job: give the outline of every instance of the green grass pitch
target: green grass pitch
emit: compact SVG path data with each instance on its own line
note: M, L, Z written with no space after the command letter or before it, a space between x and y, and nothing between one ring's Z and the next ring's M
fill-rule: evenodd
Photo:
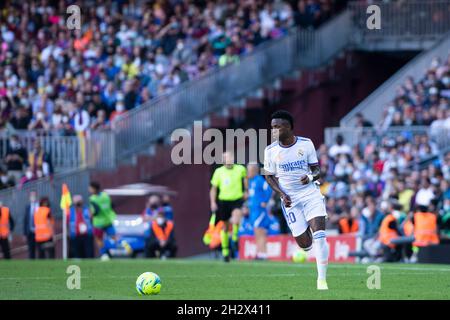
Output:
M367 269L368 265L352 264L330 264L328 274L329 291L317 291L315 287L316 268L314 263L298 264L286 262L243 262L233 261L228 264L218 261L196 260L138 260L124 259L105 261L94 260L44 261L0 261L0 299L188 299L280 299L284 300L297 299L450 299L450 265L392 264L380 264L381 276L381 289L368 290L366 283L369 276ZM162 287L160 294L155 296L138 296L135 287L136 278L142 273L147 271L155 272L161 277ZM81 290L68 290L66 283L69 276L66 272L68 265L78 265L81 270Z

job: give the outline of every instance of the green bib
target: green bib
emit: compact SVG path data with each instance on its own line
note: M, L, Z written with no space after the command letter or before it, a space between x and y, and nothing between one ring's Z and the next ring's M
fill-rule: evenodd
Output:
M99 208L99 212L93 216L93 223L94 227L99 228L107 227L112 224L116 217L116 214L112 208L111 204L111 200L108 194L102 192L97 195L91 195L90 200L91 204L95 204ZM91 208L92 212L96 212L94 208Z

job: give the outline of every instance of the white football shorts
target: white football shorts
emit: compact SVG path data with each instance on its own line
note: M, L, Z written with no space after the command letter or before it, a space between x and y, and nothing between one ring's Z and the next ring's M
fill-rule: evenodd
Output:
M287 209L282 201L282 208L284 216L293 236L295 237L299 236L305 232L309 226L308 222L314 218L320 216L327 216L326 209L325 201L325 197L318 191L306 197L304 197L299 201L296 204L294 203Z

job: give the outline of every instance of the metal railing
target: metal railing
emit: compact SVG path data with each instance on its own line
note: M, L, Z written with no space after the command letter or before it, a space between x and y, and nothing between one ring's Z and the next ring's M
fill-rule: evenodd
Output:
M75 136L36 135L36 133L31 131L15 131L14 134L17 134L22 145L28 152L34 149L34 144L36 140L39 140L44 151L48 153L52 161L53 166L56 170L75 169L83 166L85 161L83 160L80 148L79 138ZM3 132L0 135L0 159L4 159L8 148L8 142L12 134Z
M35 141L39 140L45 152L49 154L55 171L71 170L86 167L100 169L110 169L116 167L115 142L115 137L113 132L109 130L98 130L91 131L87 137L69 136L60 136L51 131L38 133L34 131L26 131L0 132L0 159L4 159L7 152L8 142L12 134L17 134L22 145L29 153L33 148Z
M450 146L450 129L440 128L442 129L431 129L430 126L401 126L397 127L390 127L386 130L378 128L370 127L359 128L351 127L331 127L325 129L325 143L329 146L333 145L338 134L343 137L346 144L352 147L359 144L365 145L371 142L375 142L378 145L390 139L395 140L399 137L405 138L410 141L413 141L415 136L420 135L426 135L430 137L431 141L435 143L438 149L444 150Z
M170 134L174 129L188 126L195 120L201 119L209 113L225 107L243 98L253 91L273 81L277 78L300 68L311 68L320 66L339 52L347 45L350 32L350 13L345 11L315 31L293 30L286 36L278 40L266 43L257 48L252 54L240 58L240 63L227 65L226 67L213 69L201 78L188 82L169 94L163 95L148 103L128 112L117 121L116 130L116 156L122 158L133 153Z
M90 133L89 137L86 141L86 154L85 161L86 167L90 168L103 170L106 169L111 169L115 168L117 164L116 162L118 159L116 155L116 142L114 132L107 130L97 130Z
M395 73L391 78L386 81L370 95L348 113L345 117L341 119L340 125L350 127L354 125L355 118L357 113L363 113L365 117L370 119L375 123L379 123L382 117L383 109L390 104L391 104L395 97L397 89L404 84L405 80L410 75L415 81L424 76L426 71L434 57L438 57L445 61L450 53L450 32L443 40L437 43L429 50L420 54Z
M0 202L4 205L9 207L16 224L14 232L18 234L22 233L23 228L23 224L26 207L29 203L29 195L31 191L36 191L39 198L45 196L49 198L53 215L57 217L61 216L60 202L62 185L63 183L67 184L72 195L78 194L82 195L85 201L87 202L89 181L89 170L81 169L79 170L73 170L62 173L55 174L52 178L45 178L24 184L20 189L15 187L0 191Z
M367 14L368 3L358 1L349 3L348 8L352 12L353 22L352 42L360 48L376 48L377 45L384 45L387 49L390 44L393 49L403 47L408 48L406 42L410 42L410 48L424 49L423 45L424 41L432 41L428 43L433 43L450 30L450 0L409 0L407 1L395 1L391 2L381 1L371 1L371 4L377 5L380 9L381 24L379 29L369 29L367 26L367 20L371 14ZM387 43L391 40L391 44Z

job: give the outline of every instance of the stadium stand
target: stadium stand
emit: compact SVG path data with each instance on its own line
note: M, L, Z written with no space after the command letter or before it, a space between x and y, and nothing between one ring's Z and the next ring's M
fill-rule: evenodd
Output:
M383 129L393 126L400 126L431 125L432 134L437 134L432 131L441 129L450 128L446 121L450 116L449 109L450 87L450 55L444 62L438 58L434 58L431 63L429 68L419 81L415 81L409 76L403 86L398 88L396 98L389 107L385 110L381 124Z
M173 128L188 126L192 119L206 119L218 111L228 120L228 110L247 109L250 99L263 100L268 85L283 93L276 86L280 79L298 77L304 82L310 68L328 68L340 54L349 59L342 49L368 48L370 43L378 43L372 47L380 47L380 40L389 39L393 34L380 34L378 39L368 39L351 12L336 13L342 4L338 1L300 1L286 3L276 0L272 5L257 1L208 2L205 8L196 6L196 2L179 2L151 1L149 7L123 4L106 11L104 6L91 7L81 32L68 33L61 26L61 9L56 7L43 8L39 2L27 4L22 13L12 5L1 12L8 18L2 26L3 53L0 57L5 64L4 83L0 82L3 131L17 131L29 153L36 135L47 142L57 137L73 141L76 146L70 150L78 158L69 165L54 160L66 151L56 152L53 142L44 143L56 170L83 167L86 161L80 154L95 155L98 161L110 161L114 171L95 173L100 176L110 175L107 185L119 184L119 178L130 179L121 183L153 178L170 180L174 176L160 177L169 170L166 145L154 144L166 140ZM379 212L384 200L398 198L406 212L409 204L401 197L423 189L424 196L433 193L441 202L433 202L436 209L442 212L448 190L445 184L449 171L450 160L426 129L416 127L404 128L405 124L427 126L448 116L447 112L436 112L414 107L406 100L393 99L394 111L413 110L414 117L401 114L401 123L386 116L381 135L378 127L379 121L369 113L359 117L360 125L370 132L353 139L343 138L348 147L333 146L337 134L332 130L318 150L324 174L323 188L330 211L330 228L337 228L341 216L354 214L359 217L375 207ZM439 108L449 110L446 92L449 60L440 58L426 62L439 70L438 84ZM427 50L438 44L445 33L446 19L430 20L431 26L438 25L416 48ZM405 89L413 87L415 93L421 93L429 108L428 95L435 84L425 80L407 80ZM52 206L57 206L59 193L49 177L22 185L27 192L41 183L46 192L53 190ZM81 170L83 178L55 175L56 181L71 180L82 194L86 171ZM157 158L150 166L141 160L146 153ZM11 174L3 170L1 175L6 187L12 184L5 177ZM176 230L181 242L185 242L187 232ZM404 36L400 27L389 26L387 33L397 28L398 37ZM317 86L320 81L314 77L305 88ZM180 246L182 254L197 250ZM433 14L424 7L423 18ZM196 178L195 172L189 172L187 180ZM394 12L405 13L396 5ZM337 27L344 32L338 35L334 31ZM25 136L21 130L28 130L32 133ZM177 202L187 201L182 194ZM79 144L88 143L85 151ZM292 33L288 29L299 26ZM344 150L348 156L338 155ZM11 98L15 92L20 98ZM129 167L141 167L139 171Z
M281 1L267 2L261 1L195 2L141 1L129 3L115 2L94 7L90 0L76 2L81 7L90 9L84 12L81 30L71 31L64 25L65 2L56 3L36 1L30 1L25 4L11 0L2 6L2 15L6 18L1 21L2 47L0 58L3 72L0 81L0 102L1 108L0 131L4 133L28 130L39 136L45 135L69 137L83 136L91 130L103 130L113 128L115 121L128 111L160 95L169 93L176 87L187 81L201 77L208 70L239 60L238 56L248 55L256 45L282 37L295 25L305 29L318 27L339 9L338 1L302 1L289 3ZM25 143L29 152L34 142L28 139ZM4 140L5 157L9 151L8 141ZM47 152L53 152L49 143L44 143ZM22 177L16 175L10 178L17 183ZM66 153L80 151L64 149ZM40 178L33 171L33 179ZM77 138L64 140L77 142ZM9 172L7 163L5 170Z
M298 7L282 1L268 2L259 1L197 2L171 2L161 1L126 3L113 1L107 11L106 4L93 7L93 1L79 1L81 8L90 8L84 16L82 30L74 32L66 28L63 22L63 1L57 6L37 1L26 2L23 6L17 2L8 2L1 12L8 19L2 19L2 53L0 57L4 70L0 85L0 92L2 107L2 129L10 126L17 130L59 130L69 121L74 131L84 131L90 128L104 127L118 115L163 93L169 92L183 82L197 78L210 68L236 60L237 56L248 54L256 46L266 41L283 37L289 28L297 24L302 28L317 27L333 13L332 1L299 1ZM60 134L69 134L73 131L63 130ZM81 119L76 118L79 110Z
M419 206L424 206L429 211L437 214L441 237L445 241L448 236L448 227L447 218L450 201L450 190L448 176L450 155L448 123L450 114L449 82L450 54L447 59L434 58L429 62L429 66L416 82L413 77L407 77L404 85L398 88L395 99L383 113L382 120L373 129L373 124L365 120L361 114L356 115L356 122L361 131L352 146L346 144L343 136L338 134L333 145L323 145L318 149L325 182L321 189L327 197L327 206L330 217L330 227L338 229L343 218L357 221L359 235L369 241L377 237L384 213L392 209L392 203L399 214L398 221L402 231L407 217L411 217ZM374 218L369 229L367 226L367 218Z

